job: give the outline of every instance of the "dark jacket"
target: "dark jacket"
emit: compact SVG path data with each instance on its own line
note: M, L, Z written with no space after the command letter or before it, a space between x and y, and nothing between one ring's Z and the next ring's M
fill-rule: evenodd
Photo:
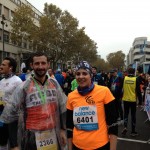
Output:
M105 83L102 77L100 76L102 75L95 74L97 75L93 75L92 80L93 82L97 82L98 86L99 85L105 86Z
M110 80L110 87L109 87L111 91L115 98L121 98L122 96L122 86L123 82L122 84L123 80L121 77L117 76L116 77L112 76ZM114 86L115 84L115 89L113 89L111 88L113 84Z

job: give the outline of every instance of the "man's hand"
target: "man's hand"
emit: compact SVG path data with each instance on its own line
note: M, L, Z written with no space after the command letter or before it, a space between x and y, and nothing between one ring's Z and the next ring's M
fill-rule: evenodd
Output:
M67 143L66 131L61 129L60 133L61 141L62 146L65 146Z

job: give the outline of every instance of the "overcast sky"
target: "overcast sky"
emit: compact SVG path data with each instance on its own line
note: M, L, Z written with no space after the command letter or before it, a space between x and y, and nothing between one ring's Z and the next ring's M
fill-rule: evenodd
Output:
M32 5L42 12L44 7L44 3L53 4L60 8L62 11L67 10L74 17L79 21L79 27L85 27L85 31L88 36L97 43L98 49L98 53L102 58L106 59L106 57L109 53L114 52L121 50L126 54L128 53L133 42L136 37L148 37L148 41L150 37L150 0L28 0Z

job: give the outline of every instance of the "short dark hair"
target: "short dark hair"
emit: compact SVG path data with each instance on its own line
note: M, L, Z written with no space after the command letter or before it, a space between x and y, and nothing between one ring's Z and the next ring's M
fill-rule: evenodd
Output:
M133 68L128 68L128 74L134 74L135 73L135 69Z
M41 52L35 52L37 53L33 53L30 58L30 62L33 63L33 58L36 57L44 56L48 59L46 60L49 61L48 57L45 53Z
M113 72L118 72L117 69L113 69Z
M51 68L49 68L48 71L51 69L51 70L54 74L54 69Z
M27 73L27 68L25 66L22 70L23 73Z
M143 73L143 69L140 65L139 67L138 65L137 70L139 73Z
M94 68L96 71L97 69L97 67L95 66L91 67Z
M16 72L17 63L15 59L11 57L5 57L4 60L8 60L9 62L9 66L12 67L12 72Z

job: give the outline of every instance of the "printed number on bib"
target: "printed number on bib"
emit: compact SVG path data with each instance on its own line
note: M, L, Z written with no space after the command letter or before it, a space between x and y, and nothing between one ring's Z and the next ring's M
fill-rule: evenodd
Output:
M39 141L40 143L40 147L46 146L52 144L53 144L53 140L51 139L46 139L48 140Z
M57 143L55 131L53 128L52 130L42 131L35 132L36 140L37 150L51 150L49 149L53 150L57 150Z
M76 107L74 110L73 114L73 118L74 124L77 129L90 131L95 130L99 129L98 128L98 123L97 110L96 106L84 106L80 107Z
M93 117L92 116L90 117L81 117L83 118L78 117L77 120L78 123L86 123L93 122Z

